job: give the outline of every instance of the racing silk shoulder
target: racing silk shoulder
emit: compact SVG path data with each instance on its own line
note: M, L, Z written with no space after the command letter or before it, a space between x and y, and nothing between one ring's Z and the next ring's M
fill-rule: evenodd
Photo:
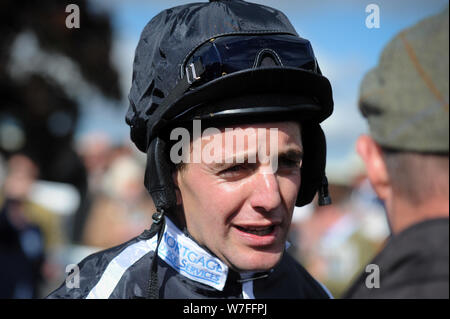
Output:
M47 298L52 299L81 299L132 298L122 291L118 293L119 290L123 290L132 286L134 291L133 295L145 295L146 283L143 281L148 280L148 270L153 257L154 249L152 242L156 238L156 234L147 229L139 236L118 246L103 250L88 256L79 263L75 269L78 273L72 274L74 282L68 286L67 280L62 283L60 287L50 294ZM131 284L130 279L136 276L143 276L144 280L139 280Z
M48 298L77 298L96 299L117 298L144 297L148 282L149 270L156 246L157 240L156 234L147 231L139 236L119 246L93 254L84 259L78 266L79 285L68 285L64 282L58 289L48 296ZM223 290L227 278L228 268L222 261L208 252L177 228L170 220L166 218L165 230L158 251L158 257L179 274L191 280L211 287L219 291ZM117 292L121 290L131 290L127 294ZM141 276L136 276L137 272Z

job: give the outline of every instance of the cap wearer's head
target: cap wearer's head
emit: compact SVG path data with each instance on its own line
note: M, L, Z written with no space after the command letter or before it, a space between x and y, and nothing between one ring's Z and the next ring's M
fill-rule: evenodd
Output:
M449 147L449 14L448 8L443 12L437 15L423 20L414 26L399 33L383 50L378 66L370 71L365 77L361 85L359 106L362 113L368 120L371 137L383 147L403 151L430 153L448 153Z

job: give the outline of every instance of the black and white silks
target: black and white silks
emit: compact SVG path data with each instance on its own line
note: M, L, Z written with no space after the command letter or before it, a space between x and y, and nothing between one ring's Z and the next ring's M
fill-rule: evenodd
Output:
M218 258L181 231L167 216L163 235L158 250L157 266L159 298L193 299L200 298L225 298L229 299L242 298L246 299L263 298L305 298L314 299L331 297L324 287L319 283L299 264L287 253L284 253L280 263L274 268L267 272L257 273L239 273L231 269ZM90 255L79 263L79 288L69 287L64 283L46 298L53 298L120 299L141 298L147 298L150 270L157 242L157 235L155 231L147 230L137 237L121 245Z

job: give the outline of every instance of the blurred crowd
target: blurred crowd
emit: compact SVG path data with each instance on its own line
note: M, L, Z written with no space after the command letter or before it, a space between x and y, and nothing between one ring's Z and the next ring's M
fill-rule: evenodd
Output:
M123 242L149 225L146 216L152 208L144 196L141 174L135 173L142 168L128 147L113 144L110 139L94 134L80 140L75 138L79 127L79 118L82 106L93 107L93 96L106 98L111 108L120 103L122 96L118 71L110 59L113 37L111 17L105 12L92 10L87 0L76 0L84 28L72 29L66 26L66 3L54 0L43 0L39 2L5 0L0 2L0 93L2 97L0 114L0 298L22 298L43 297L63 281L67 264L77 263L89 252Z
M72 185L40 180L38 167L29 156L20 153L0 160L0 208L0 266L0 298L43 298L65 280L67 265L76 264L84 257L93 252L120 244L134 237L150 226L154 206L143 185L143 159L133 152L131 147L124 145L114 145L107 135L94 133L87 136L77 143L76 149L86 168L88 180L88 190L83 197Z
M86 169L88 182L87 191L83 197L76 189L67 184L39 180L39 171L32 159L24 153L1 159L0 232L1 288L0 293L2 298L42 298L60 285L66 276L66 266L77 263L93 252L120 244L138 235L151 225L151 216L154 211L153 203L143 184L145 158L129 145L116 145L103 133L91 133L76 142L75 148ZM383 206L373 192L363 173L346 182L334 183L330 180L330 190L334 205L321 207L312 204L295 210L291 230L289 252L303 264L315 278L325 284L335 297L339 297L349 285L354 277L380 249L389 233Z

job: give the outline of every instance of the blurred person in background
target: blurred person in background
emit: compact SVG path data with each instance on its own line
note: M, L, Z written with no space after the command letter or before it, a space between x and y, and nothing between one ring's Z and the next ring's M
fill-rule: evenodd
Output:
M384 49L377 67L368 73L361 84L359 108L369 124L370 135L361 136L357 142L357 150L365 163L369 179L377 195L384 201L392 235L384 248L370 263L378 272L370 273L363 273L346 293L345 298L449 298L449 113L449 13L448 7L444 12L424 20L398 34Z
M79 244L96 249L101 248L108 248L119 244L139 234L151 224L151 211L155 210L151 198L148 197L143 183L144 167L140 162L129 146L115 144L107 134L95 131L85 134L78 143L77 151L86 167L88 174L88 187L87 198L83 211L84 215L75 215L75 221L80 239Z
M38 296L38 288L43 275L42 268L45 256L45 243L43 234L39 226L30 220L30 213L33 208L28 201L28 194L39 173L37 165L27 156L20 154L16 154L9 158L7 165L7 174L0 195L0 298L34 298Z
M94 194L100 191L103 177L109 166L111 161L111 155L113 147L111 139L106 133L94 132L93 133L89 133L82 137L77 144L77 152L82 159L87 171L88 181L88 189L90 193Z
M76 145L76 152L80 157L85 168L86 168L87 184L85 195L80 207L72 218L72 241L79 245L87 245L84 241L84 235L93 205L102 192L102 181L111 161L112 142L109 136L103 133L97 132L91 132L80 138Z
M97 186L97 191L92 203L83 232L83 244L85 245L103 248L108 248L124 242L140 234L151 225L151 212L155 210L152 200L148 196L143 184L144 178L144 169L133 156L125 151L116 150L117 155L108 166Z

